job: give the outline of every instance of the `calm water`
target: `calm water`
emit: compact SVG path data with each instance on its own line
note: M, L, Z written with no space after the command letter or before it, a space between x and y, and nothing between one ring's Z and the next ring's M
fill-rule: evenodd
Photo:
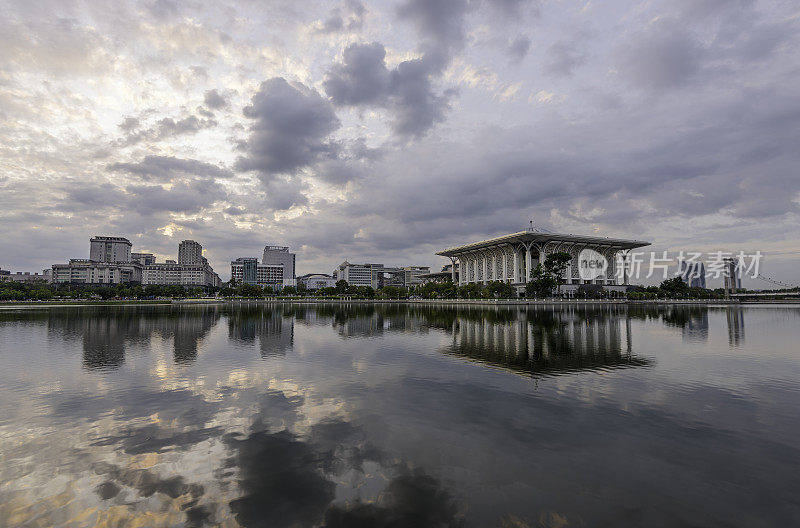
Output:
M800 517L800 309L784 307L718 308L435 308L392 306L278 306L238 307L220 306L130 306L0 310L0 526L124 526L415 527L438 526L799 526Z

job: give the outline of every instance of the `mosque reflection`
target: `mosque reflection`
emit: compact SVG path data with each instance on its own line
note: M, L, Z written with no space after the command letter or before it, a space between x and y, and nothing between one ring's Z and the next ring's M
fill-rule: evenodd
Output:
M545 376L592 370L643 367L653 364L653 360L632 354L631 319L625 308L616 306L588 309L584 306L571 306L556 309L538 308L514 311L512 320L498 320L482 316L478 312L457 318L451 325L452 343L442 349L445 353L533 376Z

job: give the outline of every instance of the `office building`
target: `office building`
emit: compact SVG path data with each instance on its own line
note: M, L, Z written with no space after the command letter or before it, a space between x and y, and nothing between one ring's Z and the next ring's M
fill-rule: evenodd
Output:
M184 240L178 245L178 261L168 259L163 263L153 262L144 266L142 282L143 285L178 285L186 287L199 287L208 288L221 286L221 280L202 254L202 245L192 240Z
M231 262L231 277L235 282L261 286L261 287L268 286L274 289L280 289L285 285L283 265L269 265L259 263L257 257L241 257Z
M204 259L202 255L203 248L201 244L193 240L184 240L179 244L178 255L178 264L185 265L195 265L202 264Z
M96 236L90 239L90 249L89 260L96 262L114 263L118 263L122 262L126 263L131 262L131 253L132 243L126 238L120 237L100 236Z
M402 268L405 273L405 282L406 286L410 286L422 284L424 283L422 276L426 275L430 273L430 268L426 266L407 266Z
M295 285L296 254L289 252L289 247L281 246L267 245L264 249L262 260L262 265L275 266L279 265L283 267L283 286Z
M183 265L171 260L161 263L156 262L153 253L131 252L132 245L128 239L121 237L105 237L95 236L90 241L90 259L72 259L66 264L54 264L51 269L51 279L53 283L98 284L140 283L144 285L172 285L208 287L220 287L221 280L202 255L202 246L193 241L184 241L179 248L179 255L185 243L184 254L186 259L193 259L197 263ZM198 260L196 251L200 252Z

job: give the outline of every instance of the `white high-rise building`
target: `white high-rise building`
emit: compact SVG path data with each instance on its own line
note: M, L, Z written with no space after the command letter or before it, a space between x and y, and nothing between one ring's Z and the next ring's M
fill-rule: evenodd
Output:
M131 252L132 244L127 238L121 237L96 236L90 239L90 253L89 260L96 262L112 263L131 262Z
M185 265L198 265L203 263L203 258L202 253L203 249L201 244L193 240L184 240L179 244L178 259L178 264Z
M283 246L275 246L269 245L264 248L262 263L263 265L274 266L278 265L283 266L283 286L292 286L296 285L295 276L296 255L289 252L289 247Z

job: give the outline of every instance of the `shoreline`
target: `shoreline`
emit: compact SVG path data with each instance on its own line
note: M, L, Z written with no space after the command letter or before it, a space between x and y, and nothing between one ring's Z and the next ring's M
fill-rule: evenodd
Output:
M791 305L800 305L800 299L786 299L770 300L766 299L730 300L721 299L711 300L667 299L645 300L611 299L499 299L495 300L481 299L345 299L337 298L329 299L301 298L257 299L231 299L201 298L200 299L158 300L116 300L110 301L94 300L44 301L0 301L0 309L18 307L39 307L44 308L74 306L131 306L142 305L153 306L230 304L235 305L279 304L388 304L433 305L534 306L607 305L680 305L709 306L718 305L731 306L772 304Z

